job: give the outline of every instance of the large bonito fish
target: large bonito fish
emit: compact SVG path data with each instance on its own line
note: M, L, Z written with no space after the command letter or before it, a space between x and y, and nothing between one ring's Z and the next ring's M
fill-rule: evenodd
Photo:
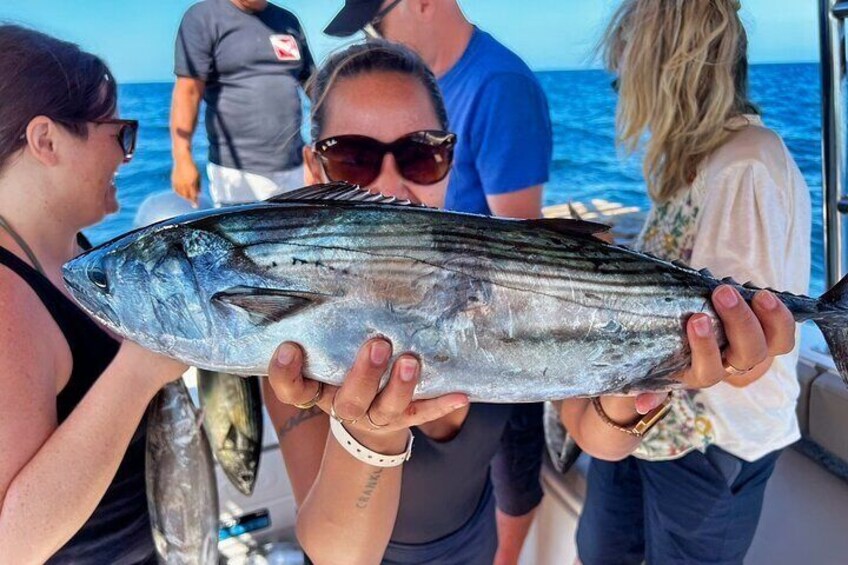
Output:
M338 385L364 339L381 334L393 341L396 351L417 351L425 364L415 397L431 397L454 391L468 393L473 401L519 402L633 391L664 390L680 385L672 376L691 364L684 327L686 318L697 311L712 314L722 342L721 325L711 306L710 292L724 281L734 284L747 301L758 289L714 278L711 274L603 242L592 236L606 227L576 220L512 220L440 211L369 193L347 184L308 187L264 202L183 216L129 233L80 256L66 265L63 277L79 304L119 334L197 367L239 374L263 374L276 347L283 340L298 340L309 353L307 372L321 381ZM821 328L844 378L848 359L848 284L845 279L819 299L777 292L799 322L812 319Z

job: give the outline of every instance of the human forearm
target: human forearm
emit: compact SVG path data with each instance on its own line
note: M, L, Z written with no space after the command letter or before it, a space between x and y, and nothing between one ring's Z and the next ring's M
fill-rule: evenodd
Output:
M170 129L172 145L172 154L175 162L186 159L191 159L192 140L197 124L199 109L205 88L205 84L201 80L179 77L176 82L173 93L170 122Z
M388 544L395 521L399 504L402 467L380 468L361 463L345 451L331 434L328 439L320 471L298 515L297 524L298 539L311 559L318 565L331 564L362 564L379 563ZM403 452L408 435L396 433L378 441L356 437L374 451L392 454Z
M498 509L496 513L498 537L498 548L493 565L517 565L526 538L535 516L536 508L520 516L512 516Z
M133 378L134 360L120 354L98 380L71 414L49 437L8 486L0 511L0 563L42 563L63 545L80 529L99 503L114 476L147 405L161 383L156 379Z
M606 423L599 415L589 399L571 399L563 401L561 409L561 419L580 447L594 457L606 460L619 460L629 455L639 444L639 438L616 429ZM636 408L635 398L631 397L619 397L605 396L601 401L604 411L611 420L625 427L634 423L641 417Z

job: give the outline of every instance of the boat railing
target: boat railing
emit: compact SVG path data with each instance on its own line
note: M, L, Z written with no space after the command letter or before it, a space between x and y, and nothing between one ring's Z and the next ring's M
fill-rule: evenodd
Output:
M848 269L848 250L845 245L847 224L844 220L844 214L848 213L848 199L846 195L846 152L848 148L846 141L846 61L845 20L848 16L848 0L820 0L819 20L820 24L821 87L822 109L822 167L823 215L826 281L828 287L833 286Z

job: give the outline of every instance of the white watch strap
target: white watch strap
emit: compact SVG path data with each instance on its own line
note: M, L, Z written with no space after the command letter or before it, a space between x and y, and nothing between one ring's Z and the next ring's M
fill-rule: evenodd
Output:
M371 450L360 443L349 433L341 422L334 418L330 418L330 428L334 437L343 448L351 455L358 460L369 465L380 467L395 467L401 465L411 457L411 453L414 437L411 431L409 433L409 439L405 451L397 455L388 455L379 453Z

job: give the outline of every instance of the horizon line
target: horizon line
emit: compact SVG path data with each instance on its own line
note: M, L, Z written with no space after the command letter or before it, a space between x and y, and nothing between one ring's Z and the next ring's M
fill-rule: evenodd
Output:
M603 71L602 67L541 67L530 69L535 73L572 72L580 72ZM798 61L763 61L749 64L751 67L764 66L787 65L819 65L821 61L815 60L800 60ZM127 85L132 84L171 84L175 81L172 77L167 79L143 79L137 80L117 81L121 84Z

